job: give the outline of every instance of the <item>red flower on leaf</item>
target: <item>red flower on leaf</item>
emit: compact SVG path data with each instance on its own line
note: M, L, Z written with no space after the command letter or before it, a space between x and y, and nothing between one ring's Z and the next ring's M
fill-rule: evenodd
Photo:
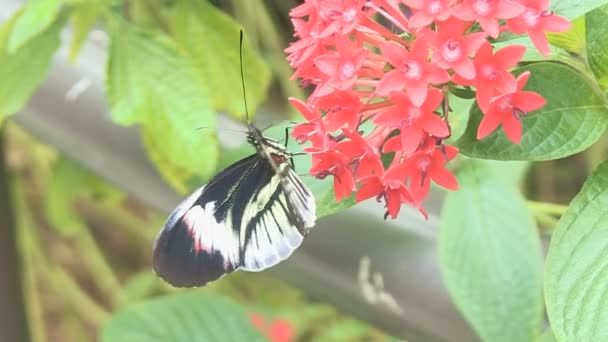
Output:
M527 33L535 47L545 56L549 56L549 47L545 32L563 32L571 29L571 23L566 19L556 15L548 10L549 0L520 0L520 2L527 7L521 15L507 21L507 29L515 33L520 34Z
M529 76L524 73L517 79L508 71L521 60L525 52L524 46L509 46L494 52L487 35L495 38L504 30L529 34L535 46L545 55L548 51L545 31L563 31L569 27L569 23L547 11L548 0L305 0L290 13L298 41L287 49L289 63L296 69L292 78L301 78L303 86L315 88L306 103L293 99L289 100L308 121L295 128L293 134L299 142L308 142L312 144L304 149L312 158L311 174L319 178L333 175L335 197L338 202L356 192L357 202L374 196L386 203L387 215L395 219L403 203L416 207L425 215L421 205L429 191L431 181L452 191L458 187L456 179L445 164L456 156L458 149L442 144L450 131L448 117L443 118L435 112L446 100L441 89L450 89L448 82L474 87L476 99L484 115L478 129L478 138L483 138L502 125L508 138L517 143L521 138L521 116L544 105L545 101L540 95L522 90ZM392 162L385 167L383 158L392 155Z
M478 128L477 138L481 139L487 136L502 124L506 136L514 143L520 143L522 134L522 129L521 118L527 113L540 108L546 104L546 100L539 94L531 91L522 91L530 76L530 72L523 72L517 79L517 90L511 93L503 94L493 98L490 103Z
M417 150L428 134L441 138L449 136L449 129L446 123L433 111L439 107L443 99L442 92L438 89L430 87L428 95L424 103L420 106L415 106L405 94L401 92L392 92L390 95L390 101L394 105L379 113L373 123L384 126L399 129L402 143L402 149L406 155L410 155Z
M384 56L395 69L386 73L380 81L376 89L376 93L382 96L387 95L393 91L402 91L405 87L408 96L414 105L421 106L426 99L430 83L436 84L445 83L450 79L448 73L435 65L428 62L428 47L422 40L416 40L411 45L409 51L402 46L398 44L390 42L380 44L380 48Z
M423 29L421 38L426 39L433 52L431 56L432 61L442 69L453 69L455 73L463 78L468 79L474 78L476 73L475 66L470 57L475 54L486 40L486 34L482 32L477 32L466 35L464 33L469 25L466 22L453 18L437 25L437 31L427 29Z
M335 53L320 55L314 59L314 65L327 77L315 90L314 97L325 96L336 90L346 90L351 88L358 79L358 71L362 66L368 51L363 47L353 42L348 37L341 37L336 39L336 47L337 51Z
M499 23L499 19L510 19L516 17L524 12L525 7L519 3L509 0L465 0L455 8L453 15L462 20L471 22L477 20L484 31L493 38L497 38L500 32Z
M476 99L482 111L486 108L491 98L498 94L508 93L512 92L516 89L517 85L515 77L506 70L516 65L521 59L525 52L525 46L513 45L505 47L493 54L491 45L485 42L478 51L473 60L476 70L476 74L474 79L470 80L454 75L454 82L464 85L473 85L476 89Z
M416 29L430 25L435 21L444 21L450 17L452 13L454 0L404 0L403 2L411 9L413 10L413 14L409 19L409 28Z

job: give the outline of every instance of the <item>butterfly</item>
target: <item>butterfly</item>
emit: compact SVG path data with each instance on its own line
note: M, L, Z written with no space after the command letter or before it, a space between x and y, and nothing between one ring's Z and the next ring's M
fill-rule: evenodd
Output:
M264 136L260 130L248 121L247 99L243 73L243 32L240 30L240 64L241 80L247 125L247 140L257 152L233 164L222 171L180 203L168 217L155 242L153 250L153 267L156 273L167 282L177 287L188 287L201 286L235 270L260 271L275 265L288 257L302 242L303 238L315 224L316 218L315 200L311 192L292 168L292 155L277 140Z

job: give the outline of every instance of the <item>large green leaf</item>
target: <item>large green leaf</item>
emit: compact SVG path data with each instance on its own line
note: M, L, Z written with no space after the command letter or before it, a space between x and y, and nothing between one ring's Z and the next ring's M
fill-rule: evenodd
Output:
M21 12L17 12L14 17L4 23L0 29L0 121L5 115L12 114L20 110L32 94L46 77L52 61L52 57L59 46L59 33L64 21L60 18L45 30L24 44L13 53L9 53L7 45L9 37Z
M264 337L253 326L248 317L247 313L241 306L220 297L206 295L199 291L195 291L186 293L171 295L137 304L120 311L104 326L101 335L101 342L140 342L157 341L170 342L213 341L265 341Z
M146 32L124 23L116 23L113 28L108 70L107 85L112 111L112 118L118 123L124 125L142 121L144 141L152 159L165 177L173 184L184 184L191 175L197 175L203 178L210 177L216 169L218 154L218 145L215 135L216 119L207 88L197 70L170 38L159 33ZM204 131L196 131L200 127L205 127ZM182 186L179 190L186 191Z
M72 11L71 16L73 35L70 46L69 56L72 61L76 60L82 46L91 30L97 22L97 18L103 8L101 4L94 2L87 2L76 5Z
M17 20L9 39L7 48L9 53L14 53L29 40L46 30L57 18L61 6L64 0L30 0L24 7L22 13Z
M572 202L553 233L547 257L545 275L545 297L548 315L554 333L558 341L608 341L608 307L605 302L608 288L608 162L604 162L595 171Z
M539 239L533 219L526 206L524 199L511 187L504 184L493 177L492 171L486 169L483 163L468 160L458 173L460 190L448 193L442 212L440 232L438 244L441 273L445 284L454 302L482 339L486 341L531 341L541 322L542 302L542 258Z
M608 26L605 24L608 23L608 15L606 6L593 11L587 14L585 18L586 26L585 25L587 54L589 64L599 83L604 89L608 89Z
M528 69L532 74L525 90L537 91L547 99L547 105L540 109L523 117L523 136L520 144L514 144L507 139L501 127L489 136L478 142L477 131L482 115L478 107L473 107L466 132L456 143L463 154L478 158L506 160L547 160L565 157L584 150L600 138L608 125L608 110L605 106L604 100L588 82L585 78L573 69L559 63L541 62L519 69L518 73Z
M177 41L189 54L195 63L200 73L213 92L211 96L216 110L225 111L238 118L243 118L245 113L242 93L240 89L241 85L239 58L239 35L240 25L232 18L210 4L206 1L185 0L177 3L171 17L171 27ZM254 114L255 109L265 97L270 79L269 71L265 63L256 55L245 36L243 44L243 53L244 75L250 114Z
M606 0L552 0L550 6L550 10L554 11L557 14L571 20L575 19L603 5L608 3L608 1Z
M195 130L198 120L194 112L181 118L172 118L170 114L152 111L142 126L143 141L149 157L155 164L165 179L180 193L186 193L194 187L200 186L200 182L214 174L218 161L220 152L215 133L208 130ZM192 180L196 180L198 184L192 184Z

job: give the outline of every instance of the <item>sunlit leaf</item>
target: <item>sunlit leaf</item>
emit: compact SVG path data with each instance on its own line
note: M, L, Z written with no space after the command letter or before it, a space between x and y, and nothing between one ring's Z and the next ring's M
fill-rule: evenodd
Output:
M187 51L194 62L201 76L212 91L211 96L215 110L226 111L236 118L244 118L245 111L241 89L241 80L239 58L239 31L241 27L235 20L206 1L185 0L177 3L171 17L171 28L178 43ZM265 98L270 79L269 69L261 58L255 54L246 36L243 42L243 53L244 77L250 114L253 115L258 104Z
M46 77L52 62L52 57L59 46L59 33L64 21L60 18L45 30L25 43L13 53L9 53L7 48L8 38L21 12L19 12L9 20L4 23L0 28L0 120L5 116L19 111Z
M64 0L30 0L23 8L23 10L16 22L8 41L7 50L10 54L14 53L26 43L34 37L48 29L58 17L60 8Z
M215 172L218 156L218 146L215 136L216 119L207 88L197 70L170 38L160 33L146 32L124 23L116 23L113 28L108 71L107 85L112 111L112 117L116 122L124 125L142 121L145 145L152 159L168 181L177 186L178 190L185 191L188 178L194 175L207 179ZM206 127L204 131L196 131L200 127Z
M206 130L196 131L195 129L198 119L194 114L181 118L175 118L169 114L151 111L142 126L142 133L143 141L149 157L155 164L165 179L178 191L184 194L201 184L192 184L191 180L196 178L200 181L211 176L215 173L219 157L219 147L215 133Z
M94 2L88 2L78 5L72 10L71 19L73 35L70 46L69 53L70 60L75 61L79 53L81 48L89 33L96 23L99 14L102 7L98 4Z

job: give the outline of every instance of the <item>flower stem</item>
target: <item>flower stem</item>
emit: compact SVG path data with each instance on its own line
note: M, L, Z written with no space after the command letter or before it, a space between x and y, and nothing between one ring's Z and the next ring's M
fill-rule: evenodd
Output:
M538 213L562 216L567 210L569 206L559 204L544 202L528 201L528 206L535 214Z

